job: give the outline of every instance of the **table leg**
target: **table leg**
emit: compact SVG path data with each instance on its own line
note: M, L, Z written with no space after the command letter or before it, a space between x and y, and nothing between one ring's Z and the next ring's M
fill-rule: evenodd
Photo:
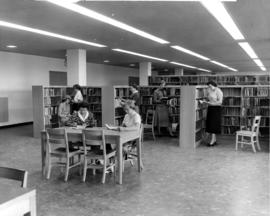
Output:
M138 159L137 157L138 163L137 161L138 167L138 172L141 172L142 168L143 164L142 166L142 162L141 147L141 139L140 138L136 140L137 144L137 155Z
M120 138L117 138L117 155L118 159L117 157L118 161L118 183L121 184L122 184L122 180L123 164L123 150L122 146L123 148L121 141L120 143Z
M42 175L45 176L45 172L46 160L46 134L45 132L41 132L41 159L42 171Z
M30 215L32 216L36 216L37 215L36 212L36 190L33 195L31 195L29 199L31 200L29 200L30 202Z

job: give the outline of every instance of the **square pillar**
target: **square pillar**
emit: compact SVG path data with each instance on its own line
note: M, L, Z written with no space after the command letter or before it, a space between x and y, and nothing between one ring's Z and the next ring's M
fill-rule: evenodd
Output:
M148 80L148 76L151 76L152 74L152 70L151 72L152 67L152 63L150 62L140 62L139 67L139 84L141 85L148 86L149 84Z

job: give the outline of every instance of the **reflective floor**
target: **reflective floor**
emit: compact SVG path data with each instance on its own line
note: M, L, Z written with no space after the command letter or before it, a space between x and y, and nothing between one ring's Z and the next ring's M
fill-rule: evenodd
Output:
M28 187L37 189L38 216L123 216L243 216L270 216L269 197L269 150L267 141L261 142L264 150L254 154L249 146L237 152L234 149L234 137L218 137L219 145L209 148L202 145L194 151L188 151L177 147L177 140L164 137L159 137L156 143L150 140L145 140L143 154L145 168L140 175L135 168L126 163L122 186L115 184L113 176L108 175L105 184L101 184L101 173L94 176L89 171L85 183L81 183L81 178L76 168L71 172L67 184L63 180L64 176L59 168L53 169L50 181L41 177L40 150L40 140L31 137L32 133L32 125L0 129L0 166L6 166L27 169L29 173Z

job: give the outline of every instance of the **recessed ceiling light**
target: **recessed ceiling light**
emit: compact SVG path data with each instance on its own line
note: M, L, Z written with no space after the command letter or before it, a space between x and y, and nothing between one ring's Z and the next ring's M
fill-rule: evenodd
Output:
M21 30L25 31L39 34L47 36L61 39L75 42L92 46L99 47L107 47L104 45L87 41L71 37L59 34L46 31L34 28L32 28L25 26L0 20L0 26L2 26L15 29Z
M156 60L165 62L169 60L167 60L163 59L154 57L152 56L142 54L134 52L121 49L111 49L114 51L125 53L138 56L147 58Z
M8 45L5 47L13 49L18 47L15 45Z
M246 39L244 37L238 28L230 15L227 11L222 2L218 1L206 0L202 0L201 2L206 9L212 14L227 31L235 40L242 40Z
M107 60L104 60L105 63L109 63L111 61Z
M171 62L169 63L173 64L186 67L189 68L195 69L196 67L185 64L176 62Z
M178 46L170 46L173 48L188 54L195 56L204 60L210 60L210 59L204 56L194 52L185 48Z
M169 42L153 35L146 32L140 30L124 23L111 18L89 9L73 3L67 1L59 0L46 0L49 2L65 8L78 13L85 16L89 17L114 26L121 29L125 30L138 35L145 38L149 39L162 44L168 44Z

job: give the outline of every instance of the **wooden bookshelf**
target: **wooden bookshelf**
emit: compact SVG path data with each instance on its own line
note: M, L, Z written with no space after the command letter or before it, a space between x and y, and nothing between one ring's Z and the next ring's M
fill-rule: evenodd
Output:
M59 127L58 118L58 107L61 101L65 95L71 95L73 91L73 87L61 86L32 86L33 115L34 129L33 133L34 137L39 137L41 131L47 128L54 128ZM93 113L95 118L97 122L97 126L102 126L102 87L98 87L82 86L82 92L84 100L89 103L89 110Z
M180 105L180 94L181 96L180 86L166 86L167 96L171 99L167 101L169 109L169 117L172 123L172 127L175 128L179 125ZM157 88L157 86L141 86L139 87L140 97L140 113L143 121L145 121L147 110L155 110L156 106L154 102L153 95L154 97L154 92ZM179 131L176 131L177 135L179 134Z
M266 75L207 75L189 75L191 76L186 75L182 76L176 75L170 75L153 76L149 77L149 85L151 85L156 86L160 84L161 80L165 80L168 86L169 85L206 85L207 82L211 80L215 81L218 85L269 85L270 83L270 78L269 74L264 74Z

